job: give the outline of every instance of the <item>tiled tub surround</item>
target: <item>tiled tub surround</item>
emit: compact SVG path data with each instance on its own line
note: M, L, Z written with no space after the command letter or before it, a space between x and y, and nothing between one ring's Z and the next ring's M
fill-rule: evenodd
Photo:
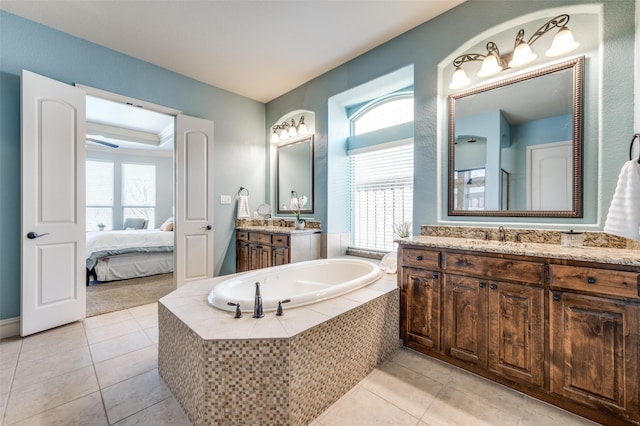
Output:
M235 320L232 313L207 306L207 297L213 285L229 277L222 277L190 283L159 300L159 371L194 425L217 424L249 425L256 424L304 425L309 423L354 386L399 347L399 300L396 275L385 275L375 283L342 296L312 305L286 310L280 318L269 312L263 319L253 319L249 313Z

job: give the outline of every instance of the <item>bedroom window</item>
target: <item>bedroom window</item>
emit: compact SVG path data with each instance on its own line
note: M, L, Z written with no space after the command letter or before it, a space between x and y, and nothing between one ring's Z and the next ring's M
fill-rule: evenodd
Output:
M86 231L93 231L99 230L98 224L104 224L107 230L113 229L114 180L114 162L106 161L86 160Z
M133 217L138 218L144 218L148 220L147 229L155 229L156 182L156 166L153 164L144 164L122 163L122 197L123 215L124 219Z

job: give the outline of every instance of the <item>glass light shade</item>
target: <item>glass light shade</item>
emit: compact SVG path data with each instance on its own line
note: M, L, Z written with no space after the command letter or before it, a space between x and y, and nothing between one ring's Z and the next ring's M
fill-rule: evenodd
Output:
M306 124L302 121L301 121L298 126L298 134L300 135L304 135L308 134L308 130Z
M516 47L513 53L513 56L508 66L513 68L522 66L528 64L532 62L537 58L536 54L532 52L531 48L528 43L522 42Z
M451 84L450 82L449 88L453 90L459 89L464 87L470 83L470 79L467 76L465 72L461 67L457 67L452 77Z
M574 50L578 47L580 43L576 42L571 31L566 27L562 27L555 36L552 43L551 47L546 52L546 56L551 57L561 56Z
M289 138L288 130L285 128L286 129L282 129L279 135L279 139L281 140L285 140Z
M482 63L481 68L477 75L480 77L488 77L496 74L502 71L503 69L498 62L497 58L494 54L490 54L485 57Z
M289 128L288 133L290 137L293 137L297 136L298 133L297 132L295 123L294 119L291 119L291 125Z
M273 143L279 142L280 139L279 138L275 130L274 129L271 135L270 142Z

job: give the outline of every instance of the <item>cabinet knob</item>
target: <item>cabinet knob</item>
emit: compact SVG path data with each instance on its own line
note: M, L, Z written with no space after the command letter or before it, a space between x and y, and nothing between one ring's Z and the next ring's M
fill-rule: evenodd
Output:
M416 258L417 261L421 261L423 260L423 256L422 255L418 255Z
M433 273L432 278L434 279L438 279L439 277L439 273Z
M554 293L553 296L553 300L556 301L560 301L561 299L561 295L558 293Z
M490 286L491 290L496 290L497 288L497 284L491 284Z
M587 283L590 284L595 284L596 282L596 278L594 277L587 277Z
M480 288L484 288L486 287L486 283L484 282L479 282L479 286Z

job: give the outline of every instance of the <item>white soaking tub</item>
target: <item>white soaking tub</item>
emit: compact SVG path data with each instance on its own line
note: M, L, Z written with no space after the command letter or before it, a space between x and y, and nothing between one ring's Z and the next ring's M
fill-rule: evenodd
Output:
M357 259L337 258L333 259L323 259L283 265L259 270L239 275L221 282L212 289L208 296L208 303L212 306L223 310L234 311L236 307L228 305L239 303L242 312L253 312L255 297L255 283L259 281L264 312L277 310L278 301L291 300L285 307L289 308L306 305L335 297L365 286L379 279L383 274L378 265L369 261Z

